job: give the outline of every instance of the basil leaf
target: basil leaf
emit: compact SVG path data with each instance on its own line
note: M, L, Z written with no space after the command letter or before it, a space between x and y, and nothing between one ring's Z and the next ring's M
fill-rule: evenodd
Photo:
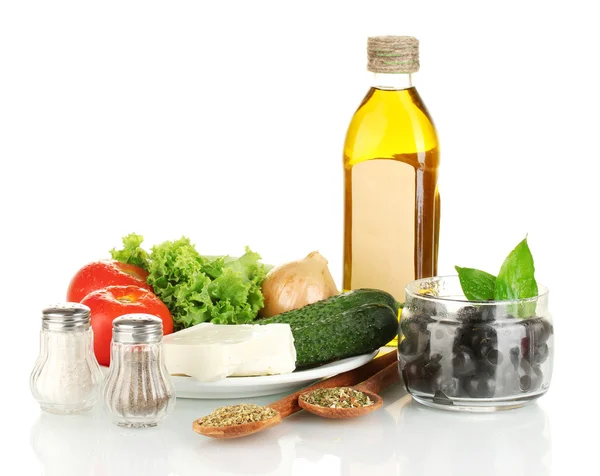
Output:
M522 299L536 297L538 294L538 287L534 276L535 270L533 257L527 243L527 237L512 250L503 263L497 278L494 293L494 299L499 300L509 300ZM518 317L527 317L534 314L535 310L535 302L533 303L523 303L515 310Z
M484 301L489 300L494 298L494 294L496 283L496 277L484 271L471 268L462 268L458 266L454 266L457 271L463 292L468 300Z

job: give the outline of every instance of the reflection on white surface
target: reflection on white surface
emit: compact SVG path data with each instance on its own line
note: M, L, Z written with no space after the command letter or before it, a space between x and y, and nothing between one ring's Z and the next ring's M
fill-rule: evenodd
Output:
M404 474L416 475L442 474L467 476L472 475L548 475L547 459L550 455L551 444L547 416L538 405L532 404L520 409L488 414L459 414L426 408L409 399L401 408L392 410L398 415L397 430L397 457L399 471Z
M103 474L98 458L97 449L101 443L100 439L103 433L94 430L95 420L91 414L66 416L54 415L42 412L31 429L30 440L33 451L43 467L45 476L98 475Z
M256 436L236 441L211 440L192 431L192 420L209 413L214 407L240 402L230 401L208 401L179 399L175 411L158 428L136 429L121 428L111 423L109 418L97 406L91 414L65 417L41 413L31 430L31 445L38 459L44 468L44 474L50 476L96 476L175 475L182 476L204 474L208 475L231 474L276 474L282 460L279 439L285 436L279 433L277 428ZM257 403L268 403L257 399L249 399Z
M304 474L326 474L323 468L334 468L332 461L337 460L337 469L331 475L372 474L377 475L396 474L394 457L395 451L395 419L386 412L381 410L355 419L331 420L321 418L315 415L303 413L293 417L292 422L295 439L293 453L296 460L292 474L300 476Z
M236 400L178 400L175 412L158 428L134 430L120 428L111 423L98 406L91 414L67 417L41 414L31 429L31 445L47 476L134 476L173 475L182 476L238 474L251 475L291 475L298 476L327 474L332 476L397 475L468 475L504 476L508 475L547 476L551 445L548 418L542 408L535 404L522 409L490 414L459 414L426 408L414 403L401 387L397 386L382 393L385 408L360 418L345 420L328 420L303 412L293 415L278 426L250 437L233 440L214 440L194 433L191 426L193 420L208 413L215 407L240 402ZM281 396L248 399L249 403L266 404Z

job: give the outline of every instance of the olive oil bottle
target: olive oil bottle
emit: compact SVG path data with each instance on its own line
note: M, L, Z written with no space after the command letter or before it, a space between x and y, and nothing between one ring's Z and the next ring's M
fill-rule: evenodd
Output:
M405 286L415 279L436 275L439 231L440 207L438 188L439 146L435 126L413 83L412 74L419 70L419 43L415 37L385 36L368 38L368 70L374 73L372 86L355 113L348 128L344 149L345 223L344 236L344 290L363 288L381 289L391 293L400 303L405 301Z

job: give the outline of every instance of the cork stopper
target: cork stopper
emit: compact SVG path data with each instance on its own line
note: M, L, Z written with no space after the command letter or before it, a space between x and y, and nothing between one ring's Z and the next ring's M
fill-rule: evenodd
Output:
M402 73L416 73L419 69L419 42L415 37L407 36L379 36L375 37L369 37L367 46L368 56L368 63L367 68L370 72L391 74Z

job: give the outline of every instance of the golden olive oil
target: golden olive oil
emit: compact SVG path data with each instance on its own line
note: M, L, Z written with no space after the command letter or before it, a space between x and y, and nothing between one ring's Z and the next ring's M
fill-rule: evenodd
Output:
M343 289L348 290L362 288L375 288L390 292L400 303L405 301L405 286L415 279L437 275L437 266L440 208L438 185L439 149L435 126L412 81L410 73L375 74L374 83L351 120L344 147L345 211ZM398 344L396 339L390 345Z

